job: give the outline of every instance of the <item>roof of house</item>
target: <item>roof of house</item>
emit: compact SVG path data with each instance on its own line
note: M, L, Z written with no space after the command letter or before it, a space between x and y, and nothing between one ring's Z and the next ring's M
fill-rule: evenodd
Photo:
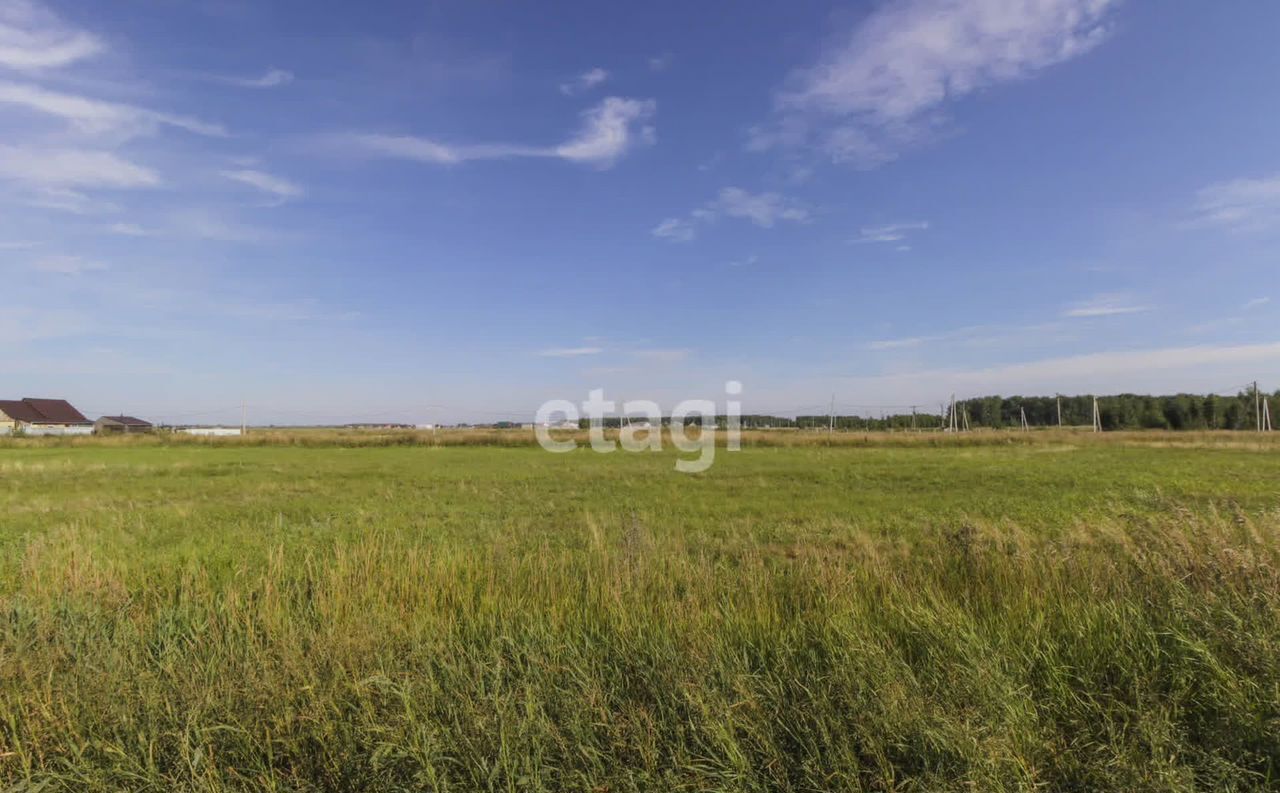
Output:
M36 409L22 400L0 400L0 412L12 420L30 423L40 422L44 419Z
M86 425L92 423L66 400L52 399L24 398L20 400L0 400L0 410L11 419L25 423L38 424L75 424Z
M88 424L92 423L66 400L54 399L24 398L23 401L35 408L44 418L46 423L63 424Z
M98 421L106 421L132 427L149 427L153 426L150 422L131 416L103 416Z

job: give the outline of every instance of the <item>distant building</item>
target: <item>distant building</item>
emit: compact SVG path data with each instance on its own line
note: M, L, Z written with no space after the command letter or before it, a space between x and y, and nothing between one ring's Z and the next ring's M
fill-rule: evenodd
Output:
M94 424L68 402L58 399L24 398L20 400L0 400L0 434L19 432L29 435L87 435L93 432Z
M94 433L99 435L114 434L128 434L153 432L154 427L150 422L130 416L105 416L99 418L94 424Z
M197 436L214 436L218 437L239 436L242 434L240 428L213 427L187 427L176 430L180 433Z

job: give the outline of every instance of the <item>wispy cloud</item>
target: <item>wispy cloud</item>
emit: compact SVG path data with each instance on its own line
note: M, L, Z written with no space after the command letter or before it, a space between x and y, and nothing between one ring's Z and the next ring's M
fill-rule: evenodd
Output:
M665 71L672 63L674 59L673 53L666 52L653 56L648 59L648 66L651 71L656 72Z
M65 275L80 275L87 272L104 270L108 267L103 263L78 256L64 255L58 255L41 258L34 262L32 266L36 271Z
M1198 191L1195 211L1199 223L1242 231L1260 231L1280 227L1280 174L1268 177L1235 179L1210 185Z
M59 188L94 187L122 189L155 187L161 183L160 177L152 170L125 160L112 152L84 149L25 147L0 144L0 180L12 180L32 185Z
M1247 310L1260 307L1271 303L1271 298L1268 296L1254 298L1249 300L1243 305L1243 309Z
M720 192L716 199L703 210L703 216L716 215L746 219L761 227L770 228L780 221L804 223L810 220L810 212L793 199L771 192L753 194L743 189L735 187L724 187Z
M689 358L693 351L687 348L651 348L634 350L630 353L639 360L655 363L674 363L683 361Z
M599 354L603 352L603 348L590 346L582 346L584 347L562 348L551 348L542 350L537 353L540 357L561 358L571 358L595 355Z
M108 225L105 229L109 233L122 236L141 237L146 237L157 236L158 232L140 226L136 224L120 222Z
M218 77L217 81L240 87L254 89L265 89L285 86L293 82L294 74L288 71L274 68L255 78L229 77Z
M811 220L810 210L794 199L773 192L753 193L738 187L725 187L720 190L715 199L691 211L688 218L669 217L660 222L650 233L673 242L686 242L695 238L698 224L714 222L723 217L744 219L762 228L771 228L780 222L806 223Z
M1150 311L1150 307L1138 304L1126 295L1114 293L1098 295L1088 300L1076 303L1063 310L1062 316L1068 318L1090 318L1132 314Z
M0 102L22 107L67 121L78 131L93 134L113 134L127 136L150 133L158 126L169 126L200 135L221 137L227 134L222 126L186 116L167 113L48 90L28 84L0 80Z
M851 241L859 243L881 243L898 242L907 238L911 232L927 230L930 225L926 222L920 221L918 222L908 222L861 228L858 236Z
M688 242L694 239L696 235L696 230L691 222L684 219L671 217L665 219L652 229L651 235L674 242Z
M105 45L97 36L68 26L56 15L40 4L31 0L4 0L0 5L0 67L24 71L36 71L63 67L94 56L105 50Z
M597 67L582 73L570 81L564 82L559 85L560 92L567 96L571 96L588 91L606 82L609 77L609 72L603 68Z
M249 169L224 171L220 174L225 178L253 187L263 192L268 193L281 200L300 197L306 193L302 187L281 177L275 176L259 170Z
M1119 0L906 0L882 4L814 65L791 74L788 87L778 95L775 120L753 130L748 148L812 148L834 161L870 168L896 157L901 149L929 136L941 107L980 89L1028 77L1049 66L1075 58L1097 46L1107 35L1109 14Z
M581 114L582 123L579 132L561 144L550 146L503 143L452 144L421 137L378 134L360 134L341 136L337 141L365 154L406 159L433 164L450 165L473 161L533 157L554 158L591 165L602 169L610 167L636 146L653 142L654 130L644 123L654 115L656 105L655 101L609 97Z

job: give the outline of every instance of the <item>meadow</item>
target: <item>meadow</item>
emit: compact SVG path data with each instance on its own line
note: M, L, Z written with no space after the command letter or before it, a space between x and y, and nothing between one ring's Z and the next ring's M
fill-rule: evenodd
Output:
M273 432L236 440L8 439L0 442L0 790L478 791L1267 790L1280 786L1280 442L1247 433L975 433L968 436L756 433L701 475L677 474L674 453L546 454L521 433L405 434Z

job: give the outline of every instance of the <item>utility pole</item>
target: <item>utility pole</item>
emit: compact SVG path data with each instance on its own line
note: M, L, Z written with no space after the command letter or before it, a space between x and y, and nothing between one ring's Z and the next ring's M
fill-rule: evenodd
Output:
M1264 398L1262 403L1263 431L1271 431L1272 427L1271 414L1269 406L1269 399Z
M1021 422L1022 430L1027 431L1029 427L1025 413L1025 407L1020 407Z
M246 403L242 399L242 421L241 432L242 436L247 434L247 407Z
M829 411L829 435L834 433L834 403L835 395L833 392L831 399Z
M911 428L913 432L916 430L916 406L912 406L912 413Z
M1101 432L1101 427L1100 412L1096 396L1093 399L1093 432Z
M1056 398L1057 412L1057 425L1060 430L1062 426L1061 398L1059 394Z
M1263 431L1260 393L1256 379L1253 383L1253 387L1255 398L1255 408L1257 431Z

